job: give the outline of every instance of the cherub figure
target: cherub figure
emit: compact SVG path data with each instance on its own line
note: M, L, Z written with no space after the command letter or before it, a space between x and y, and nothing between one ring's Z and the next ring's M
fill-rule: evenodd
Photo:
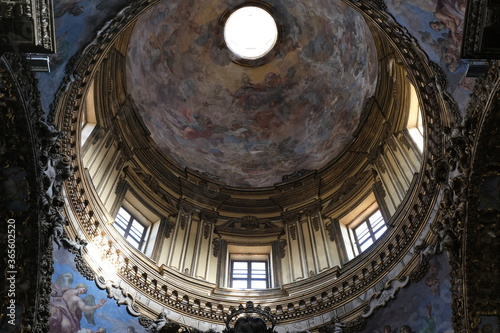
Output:
M80 322L83 314L85 315L87 322L92 325L95 325L94 314L95 310L101 307L105 304L106 300L102 299L97 305L93 295L87 295L84 299L80 295L87 294L88 288L84 283L77 284L74 288L71 287L73 280L73 274L68 272L60 275L52 286L51 305L51 315L49 322L51 330L63 333L73 333L81 330Z

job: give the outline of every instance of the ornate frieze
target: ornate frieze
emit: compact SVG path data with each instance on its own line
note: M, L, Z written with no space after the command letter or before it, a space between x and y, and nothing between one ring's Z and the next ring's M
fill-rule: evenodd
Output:
M336 224L338 224L340 222L336 219L332 219L326 224L325 228L327 231L331 242L335 241L335 233L339 231L337 229L335 225Z
M71 175L70 159L59 151L59 140L62 134L43 119L43 113L33 74L28 71L26 63L16 54L6 54L0 58L0 104L2 108L0 115L0 158L1 162L0 181L2 190L0 216L5 227L9 226L9 253L7 265L2 265L1 284L14 286L10 291L14 298L1 298L1 305L4 309L14 301L17 308L23 309L13 314L13 330L18 331L48 332L49 300L51 292L51 276L53 271L52 240L62 247L65 234L63 227L67 222L61 212L63 204L62 182ZM34 279L33 271L40 272ZM7 276L12 283L7 284ZM7 254L7 249L2 250ZM37 293L35 298L33 292Z
M265 236L270 236L274 235L276 236L282 233L283 228L275 223L268 219L262 218L258 218L254 216L245 216L241 218L231 219L221 225L217 226L217 232L224 234L239 234L243 235L258 234Z
M500 301L498 280L500 263L499 253L500 217L499 191L500 175L500 131L498 126L500 118L500 69L498 61L491 68L486 78L480 82L474 92L464 127L463 134L467 135L465 156L457 154L457 170L463 170L455 177L461 177L451 188L456 200L450 207L459 211L455 215L450 211L450 219L457 218L452 231L461 246L457 248L456 255L462 266L457 263L452 266L454 305L454 316L457 320L460 315L467 314L464 326L456 325L460 330L473 332L486 331L487 317L498 323L500 319Z
M12 1L2 0L0 3L0 55L4 52L41 53L56 53L55 23L53 9L53 0L30 0Z
M272 333L276 325L276 320L269 307L262 309L261 305L255 306L252 301L247 301L245 307L241 304L236 308L233 307L225 320L226 327L223 333L247 332L262 333L269 332L267 333ZM234 319L238 318L234 324L234 327L230 327ZM271 322L271 327L266 327L266 322Z
M319 333L340 333L345 332L344 329L346 328L346 324L342 322L341 321L338 317L333 317L330 322L326 325L321 327L320 326Z
M481 0L469 1L467 6L463 37L462 58L475 59L500 59L500 46L498 43L498 34L500 31L499 17L500 13L499 6L493 1Z

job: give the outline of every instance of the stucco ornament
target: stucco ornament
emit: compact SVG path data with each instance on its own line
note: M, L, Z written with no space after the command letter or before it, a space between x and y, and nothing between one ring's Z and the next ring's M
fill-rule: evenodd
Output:
M381 291L371 296L369 302L367 311L361 316L366 317L371 315L374 310L385 305L389 301L394 298L397 292L403 287L407 285L410 280L408 276L403 279L394 279L389 281L385 284L385 288Z
M122 287L117 283L113 281L109 280L105 280L105 278L101 276L95 280L97 286L102 289L105 289L107 293L109 298L116 300L118 305L125 305L130 314L139 317L140 313L134 304L134 300L130 294Z
M225 321L226 327L222 333L270 333L274 332L276 321L269 308L262 309L260 305L254 306L253 301L247 301L246 306L240 305L237 309L233 308L230 312ZM266 321L271 322L271 327L266 327ZM231 322L237 317L233 327L231 327Z

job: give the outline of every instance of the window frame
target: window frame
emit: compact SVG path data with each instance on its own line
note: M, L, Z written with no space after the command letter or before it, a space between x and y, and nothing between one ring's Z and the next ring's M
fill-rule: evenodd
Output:
M354 241L359 254L364 252L371 246L379 239L381 238L383 234L387 231L388 227L381 211L379 208L377 208L362 220L356 223L356 225L350 228L353 235ZM363 226L365 223L368 234L367 235L368 237L361 242L356 230ZM372 222L371 218L376 214L380 215L376 220ZM363 248L363 244L371 240L371 243L365 248ZM384 228L385 228L379 236L377 238L377 234ZM374 229L375 225L379 227L375 231ZM378 222L381 221L382 223ZM377 225L380 224L380 226Z
M411 90L409 110L406 128L408 135L420 154L423 154L424 148L424 129L421 109L420 108L418 98L414 87L410 83Z
M230 288L238 289L251 290L262 290L270 288L270 265L269 260L257 259L231 259L230 263L230 267L229 278ZM247 263L247 272L245 278L235 278L235 269L234 267L235 263ZM264 263L265 267L265 278L253 278L255 270L252 268L252 264L256 264L257 263ZM265 281L265 288L252 288L252 281ZM233 286L234 281L247 281L247 288L238 288Z
M87 96L85 97L82 115L80 126L80 146L84 147L89 138L92 134L94 130L97 126L97 117L95 108L94 89L94 81L91 81Z
M113 223L114 228L116 229L127 242L129 244L138 250L143 251L144 244L146 243L146 237L148 229L148 226L143 223L133 214L129 210L122 206L120 206L116 215L115 220ZM139 240L135 238L133 234L131 236L131 230L133 226L134 221L138 223L139 225L143 227L143 231ZM124 229L117 221L120 215L121 210L125 211L129 216L128 220L123 219L125 227ZM138 243L138 246L136 246L130 242L129 237L134 241Z

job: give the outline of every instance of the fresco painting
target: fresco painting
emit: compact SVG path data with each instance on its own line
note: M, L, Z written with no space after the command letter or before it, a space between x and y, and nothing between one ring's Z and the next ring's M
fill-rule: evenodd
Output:
M418 40L419 44L431 60L441 65L449 82L449 91L464 111L475 83L475 79L465 77L468 66L468 60L460 58L461 46L462 41L467 0L386 0L388 11L395 17L396 21L406 27L412 36Z
M139 325L137 318L128 314L125 307L119 307L115 300L107 298L106 292L98 288L93 281L89 281L80 274L76 268L74 260L75 255L62 248L58 249L57 244L54 244L54 256L55 260L52 284L52 292L50 301L51 315L49 322L51 332L68 333L146 333L145 329Z
M49 111L50 103L52 102L62 80L65 75L65 69L68 62L76 53L80 51L91 41L95 38L97 33L107 21L113 18L130 0L91 0L87 1L77 0L54 0L54 9L57 53L50 56L50 73L38 72L37 75L41 92L42 104L46 113Z
M366 327L361 333L449 333L453 332L451 317L452 315L451 304L450 279L449 281L450 268L446 253L432 258L429 263L429 270L424 278L417 283L411 283L397 293L395 299L387 303L385 307L377 309L368 319Z
M321 169L348 145L357 126L366 101L374 93L377 80L377 64L376 49L370 32L361 15L340 1L325 2L313 1L308 3L273 0L268 2L286 17L284 41L277 47L275 57L268 63L259 67L246 67L234 63L228 50L221 49L221 27L218 22L220 14L240 2L232 1L201 4L187 1L163 1L144 14L136 24L127 56L127 86L152 137L161 150L171 157L182 167L186 166L217 178L231 186L254 187L270 186L281 181L282 177L302 169Z
M161 2L141 19L142 24L155 26L157 30L135 32L143 44L133 44L129 52L129 72L137 77L128 83L132 94L140 109L144 120L163 150L182 166L187 165L223 181L231 178L240 180L228 185L243 186L271 186L284 176L300 169L318 169L340 153L350 141L358 122L363 105L374 90L376 79L376 61L375 50L369 32L360 15L340 1L330 4L314 0L310 5L291 0L269 0L270 4L290 17L286 27L289 32L278 51L277 60L251 72L233 64L228 56L221 53L216 36L221 27L216 24L222 10L241 4L236 0L219 1L217 6L180 0ZM466 78L467 61L460 58L459 52L463 29L466 0L387 0L388 10L417 40L429 57L443 67L449 80L449 90L464 110L475 82L474 78ZM58 52L51 56L51 73L37 73L43 106L47 113L61 82L69 59L88 44L105 23L128 4L128 0L55 0L56 31ZM278 111L269 111L277 105L282 105ZM279 154L285 157L281 160L272 160ZM271 161L268 165L260 165L264 159ZM148 81L141 82L141 71ZM154 71L159 74L153 78L149 74ZM353 90L360 97L352 99ZM246 153L235 155L236 149ZM298 60L299 66L289 65Z

